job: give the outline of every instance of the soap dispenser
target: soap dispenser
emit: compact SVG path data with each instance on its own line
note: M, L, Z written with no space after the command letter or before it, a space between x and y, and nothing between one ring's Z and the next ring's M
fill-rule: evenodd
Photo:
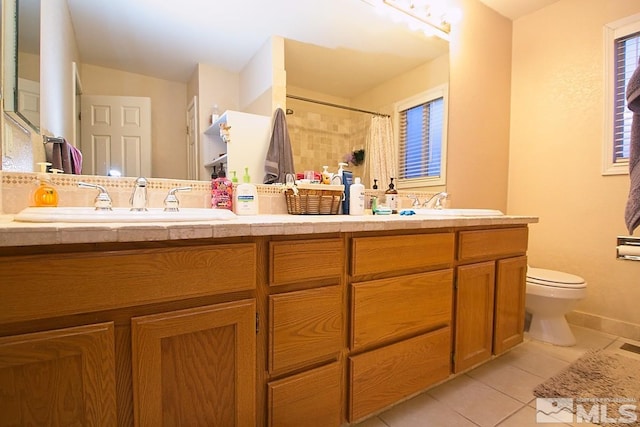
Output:
M52 185L49 174L47 172L47 167L51 165L51 163L45 162L39 162L38 164L41 169L37 176L37 187L32 191L31 196L30 206L35 207L56 207L58 204L58 192Z
M392 213L397 213L397 197L398 193L393 183L394 178L390 178L389 188L385 192L385 200L386 204L392 211Z
M248 167L245 167L245 172L243 178L243 183L235 187L234 205L235 213L238 215L257 215L259 211L257 188L254 184L250 183L250 176L248 171Z

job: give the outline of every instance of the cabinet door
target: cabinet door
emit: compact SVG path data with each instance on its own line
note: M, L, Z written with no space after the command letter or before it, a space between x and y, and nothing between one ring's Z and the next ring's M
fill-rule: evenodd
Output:
M0 426L42 426L47 425L70 426L116 426L115 366L113 322L0 338Z
M492 353L492 345L494 306L494 294L495 262L487 262L458 267L456 298L456 315L454 372L460 372L489 358Z
M342 394L341 365L338 361L329 365L269 383L268 388L268 402L269 408L268 427L337 427L341 425L342 418L341 411Z
M496 284L493 354L500 354L522 342L524 329L527 260L525 256L506 259L497 261L497 273Z
M269 369L270 373L286 371L306 364L335 358L339 354L342 344L342 286L336 285L320 288L274 295L269 297Z
M137 426L205 425L210 426L253 426L255 422L255 300L245 300L147 316L132 318L132 342L134 409Z

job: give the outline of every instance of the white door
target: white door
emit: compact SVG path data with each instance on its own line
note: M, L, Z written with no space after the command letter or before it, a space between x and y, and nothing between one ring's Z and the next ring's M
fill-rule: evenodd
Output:
M192 180L198 180L198 142L199 138L198 133L197 96L194 96L191 102L189 103L187 111L187 179Z
M40 86L39 82L21 78L18 78L18 112L31 123L36 127L40 127Z
M80 149L83 154L83 173L101 175L112 175L111 171L117 171L123 176L151 176L151 99L147 97L129 97L90 95L81 95L81 138Z

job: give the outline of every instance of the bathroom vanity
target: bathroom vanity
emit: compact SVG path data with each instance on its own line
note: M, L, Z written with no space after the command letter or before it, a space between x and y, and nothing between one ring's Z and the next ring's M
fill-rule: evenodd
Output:
M208 223L111 225L28 224L0 223L0 376L0 426L43 424L101 426L215 425L220 426L338 426L357 422L512 348L523 340L528 223L538 222L536 218L511 216L480 218L365 217L269 215ZM17 246L17 234L29 235L29 245Z

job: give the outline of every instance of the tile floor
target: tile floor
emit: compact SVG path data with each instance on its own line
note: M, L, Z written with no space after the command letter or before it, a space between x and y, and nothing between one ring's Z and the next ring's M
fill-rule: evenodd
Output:
M559 347L529 339L525 333L525 342L501 356L447 382L427 391L376 416L358 424L357 427L494 427L547 427L575 425L588 426L593 424L581 422L572 424L536 423L535 399L532 393L533 388L568 366L587 351L593 349L605 349L618 351L629 357L640 358L640 355L618 349L625 342L640 346L640 343L589 329L571 325L577 340L577 345L573 347Z

